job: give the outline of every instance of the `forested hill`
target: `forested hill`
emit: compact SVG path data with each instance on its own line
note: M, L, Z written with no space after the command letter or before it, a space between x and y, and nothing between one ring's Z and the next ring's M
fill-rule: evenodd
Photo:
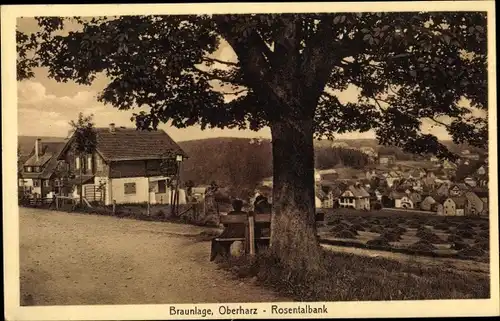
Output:
M58 137L40 136L18 136L18 142L19 150L21 155L29 155L30 153L33 149L34 148L36 139L38 138L45 142L62 141L66 138L62 137Z
M247 186L252 186L265 177L272 176L272 152L269 140L258 141L242 138L215 138L211 139L207 139L177 142L189 157L182 165L182 180L191 180L196 184L207 184L215 180L221 186L233 185L236 188L243 188Z
M272 176L272 150L270 140L260 140L241 138L215 138L178 142L190 158L182 165L183 180L191 180L196 184L206 184L215 181L221 185L229 185L241 188L249 188L255 185L263 178ZM368 158L357 150L338 148L331 148L331 142L327 145L319 144L315 147L316 159L316 168L322 169L329 168L339 165L362 168L367 164Z
M272 152L270 140L257 140L242 138L212 138L197 140L177 142L186 152L190 158L183 163L182 170L183 180L191 180L196 184L207 184L214 180L221 185L229 185L239 188L251 187L263 178L272 176ZM342 166L362 168L368 163L368 158L357 150L338 147L332 147L332 141L320 141L315 143L315 166L319 169L331 168L337 166ZM364 139L362 140L336 140L336 143L344 142L352 148L371 147L376 151L381 151L389 153L394 153L397 159L404 160L418 159L415 155L402 152L400 149L393 147L379 146L375 140ZM450 142L444 142L451 150L458 153L462 150L467 148L472 152L483 152L469 146L457 145Z

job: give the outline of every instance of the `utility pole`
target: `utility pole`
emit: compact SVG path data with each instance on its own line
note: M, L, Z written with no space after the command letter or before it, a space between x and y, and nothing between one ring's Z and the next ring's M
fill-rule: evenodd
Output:
M78 157L80 158L79 165L80 186L79 196L80 198L80 206L83 206L83 183L82 170L83 164L82 153L80 152Z

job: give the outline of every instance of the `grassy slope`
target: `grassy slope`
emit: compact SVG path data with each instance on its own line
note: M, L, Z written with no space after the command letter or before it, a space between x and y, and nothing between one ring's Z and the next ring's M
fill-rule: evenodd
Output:
M259 282L299 301L367 301L390 300L467 299L490 298L489 276L485 274L458 272L445 267L428 267L416 262L404 263L388 259L367 257L344 253L333 253L325 251L323 259L323 270L315 275L305 275L300 271L292 271L285 269L274 259L266 253L259 255L255 260L251 262L244 258L233 259L229 261L220 262L221 266L228 269L241 278L256 277Z

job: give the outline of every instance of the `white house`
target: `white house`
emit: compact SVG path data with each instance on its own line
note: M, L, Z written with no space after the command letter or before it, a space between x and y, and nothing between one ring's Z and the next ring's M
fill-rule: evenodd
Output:
M467 199L464 197L450 197L443 203L444 211L444 215L447 216L463 216L467 214Z
M395 208L413 209L414 207L414 203L410 197L409 195L403 195L395 199Z
M470 177L468 177L464 179L464 183L472 187L476 187L477 186L477 182L474 178Z
M362 186L358 185L350 185L341 195L339 198L339 207L348 207L357 209L362 210L370 210L370 195Z
M481 176L486 174L487 172L485 166L483 166L485 165L481 166L477 169L476 173Z
M62 140L58 141L42 142L41 139L36 139L35 142L34 147L27 159L22 165L22 169L20 171L21 178L18 184L28 194L33 197L44 198L48 198L52 196L51 192L60 192L60 178L57 178L56 171L64 169L61 162L57 161L59 156L68 142Z
M96 128L96 152L84 156L84 161L75 155L71 147L74 140L73 135L59 158L68 164L69 171L74 173L75 177L72 181L75 186L83 182L83 196L90 201L103 201L107 206L115 202L119 204L148 202L152 204L170 204L173 200L174 191L178 190L178 204L186 203L186 194L184 190L178 188L179 167L187 156L183 150L163 130L149 131L141 131L134 128L116 128L114 124L110 124L109 128ZM72 194L77 197L77 190Z

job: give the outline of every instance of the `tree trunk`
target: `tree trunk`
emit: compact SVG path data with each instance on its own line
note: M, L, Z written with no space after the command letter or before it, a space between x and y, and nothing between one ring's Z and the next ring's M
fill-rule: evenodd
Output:
M315 215L314 158L312 119L295 121L281 120L271 124L273 157L273 214L271 230L271 252L279 259L281 263L293 269L301 269L305 271L317 270L320 266L321 252L316 232Z

